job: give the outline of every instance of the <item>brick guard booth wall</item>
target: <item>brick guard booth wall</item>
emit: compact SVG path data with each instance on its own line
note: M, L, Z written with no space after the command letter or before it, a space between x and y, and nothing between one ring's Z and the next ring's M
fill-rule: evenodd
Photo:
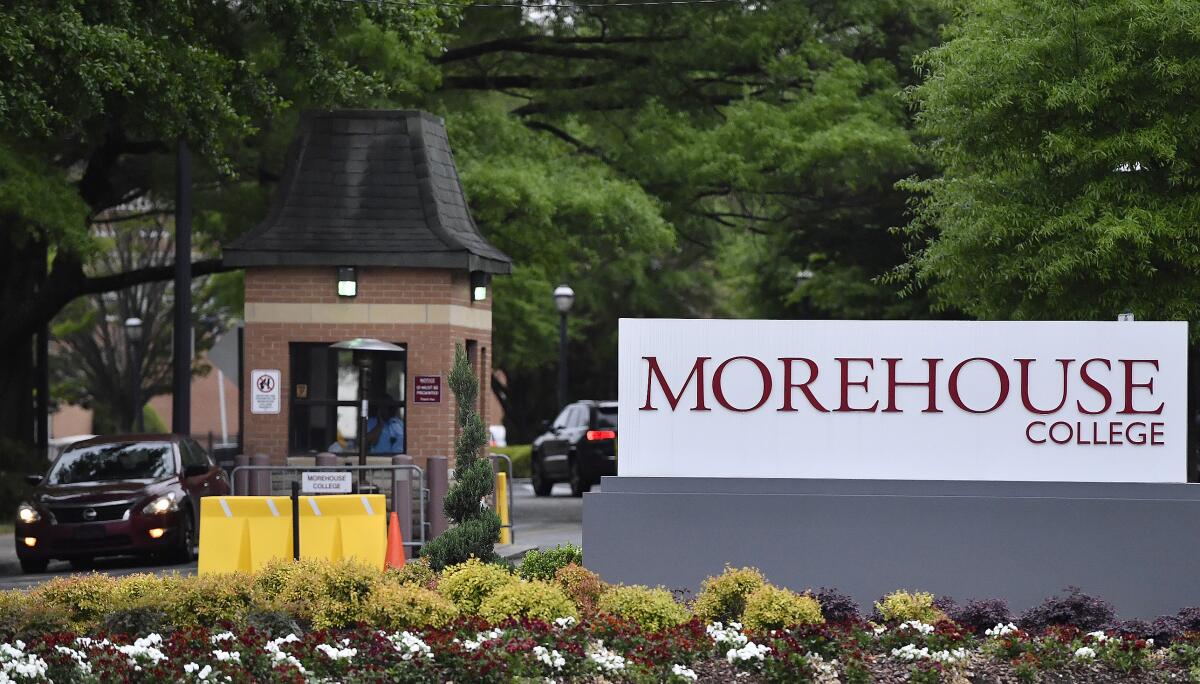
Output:
M963 601L974 598L1004 598L1015 614L1072 585L1112 602L1121 618L1150 618L1200 604L1200 486L1184 484L757 479L605 477L599 491L584 496L584 544L586 565L610 582L636 583L697 590L703 578L720 573L725 564L758 566L772 582L794 589L834 587L853 596L866 613L881 595L897 589L921 590Z

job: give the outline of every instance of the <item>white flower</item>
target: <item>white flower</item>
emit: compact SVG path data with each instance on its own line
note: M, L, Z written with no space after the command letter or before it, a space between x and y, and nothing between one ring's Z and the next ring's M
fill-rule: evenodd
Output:
M18 640L11 644L0 644L0 681L6 684L20 679L44 679L48 668L47 663L37 655L24 653L26 645L23 641Z
M673 675L691 681L695 681L698 679L698 675L692 670L680 664L676 664L672 666L671 671Z
M572 627L576 624L576 619L572 616L558 617L554 620L554 624L561 629L568 629Z
M491 640L500 638L503 634L503 631L499 629L493 629L487 632L481 632L476 634L475 639L463 642L464 648L469 651L475 651L484 643Z
M1100 643L1102 643L1109 640L1110 637L1103 631L1095 631L1085 635Z
M967 650L963 648L948 650L931 651L927 646L919 648L912 644L907 644L899 648L892 649L891 653L893 657L908 661L923 660L930 660L947 664L951 664L966 660L969 654Z
M348 660L357 655L358 650L353 648L340 648L326 644L317 644L316 649L326 655L329 659L337 661L340 660ZM349 643L347 639L342 644Z
M596 663L601 670L606 673L613 673L622 671L625 667L626 661L624 657L605 648L602 642L597 642L589 651L589 659Z
M385 636L392 645L396 651L402 654L402 659L407 661L417 657L422 658L431 659L435 656L428 645L418 637L406 631Z
M565 658L556 650L549 650L542 646L538 645L533 648L533 653L536 659L548 666L556 670L561 669L566 663Z
M902 629L907 628L917 632L923 635L927 635L933 633L935 628L931 625L917 620L911 620L903 623L898 626L898 629Z
M1077 649L1074 653L1074 657L1081 659L1094 659L1096 656L1096 651L1090 647L1084 646Z
M134 666L135 671L141 671L139 660L147 660L156 663L166 659L166 655L158 648L162 643L162 637L155 633L135 640L133 644L116 646L117 650L128 658L130 664Z
M726 653L726 660L731 663L738 661L757 660L761 661L771 649L764 645L759 645L752 642L748 642L739 649L729 649Z
M1010 622L1006 624L999 623L994 627L985 631L985 635L991 637L999 638L1018 631L1018 629L1016 625Z
M748 638L741 633L741 624L736 622L730 622L728 629L720 622L714 622L706 627L706 632L715 644L719 645L724 644L730 644L736 647L744 646L748 641Z
M232 652L220 650L214 650L211 654L220 662L231 661L240 663L240 653L236 651Z
M232 640L236 638L232 632L226 631L219 634L213 635L210 638L210 642L215 645L223 641Z
M875 636L879 636L887 631L886 625L875 625L872 631Z

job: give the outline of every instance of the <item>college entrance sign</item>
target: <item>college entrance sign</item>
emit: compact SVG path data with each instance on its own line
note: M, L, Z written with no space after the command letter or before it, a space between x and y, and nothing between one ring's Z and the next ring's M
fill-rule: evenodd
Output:
M779 321L621 320L620 353L621 476L1083 481L1100 482L1182 482L1186 480L1186 323Z
M790 588L837 587L865 606L895 588L920 589L959 599L1002 597L1018 612L1071 585L1108 598L1125 618L1163 615L1195 603L1196 578L1200 576L1200 545L1190 543L1200 522L1200 485L1187 484L1186 322L968 322L624 320L620 323L619 360L620 444L618 474L584 497L584 545L589 567L609 581L696 589L704 577L720 573L724 564L755 566Z

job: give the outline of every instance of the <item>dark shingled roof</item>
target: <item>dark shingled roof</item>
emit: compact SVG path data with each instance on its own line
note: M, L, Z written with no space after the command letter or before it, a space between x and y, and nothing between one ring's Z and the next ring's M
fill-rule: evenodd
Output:
M224 263L234 266L297 265L346 265L450 268L497 273L510 273L512 260L482 237L470 214L442 120L425 112L393 110L339 110L304 113L269 215L262 223L224 248Z

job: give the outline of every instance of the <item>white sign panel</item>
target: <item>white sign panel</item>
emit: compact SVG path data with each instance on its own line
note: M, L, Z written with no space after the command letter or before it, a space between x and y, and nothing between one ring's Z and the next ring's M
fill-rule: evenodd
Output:
M686 320L621 319L619 344L620 476L1167 482L1186 482L1186 322L949 322Z
M307 471L302 473L301 491L305 493L314 494L348 494L353 492L352 472L347 471L335 472L319 471Z
M279 370L265 370L257 369L251 371L250 383L251 389L251 396L250 409L252 414L279 414L281 397L280 385L281 375Z

